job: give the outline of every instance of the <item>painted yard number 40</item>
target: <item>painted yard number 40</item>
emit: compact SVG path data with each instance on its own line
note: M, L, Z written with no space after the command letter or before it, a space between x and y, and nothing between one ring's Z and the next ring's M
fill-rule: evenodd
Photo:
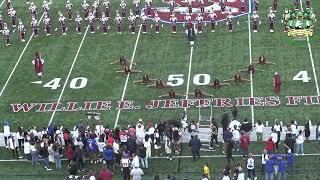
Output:
M309 82L310 79L312 79L308 77L308 75L307 71L301 71L293 77L293 80L297 80L305 82Z
M73 78L70 82L69 87L72 89L79 89L84 88L87 84L88 79L84 77L76 77L78 78ZM54 79L43 85L43 87L47 88L56 89L60 87L60 84L61 78L54 78Z

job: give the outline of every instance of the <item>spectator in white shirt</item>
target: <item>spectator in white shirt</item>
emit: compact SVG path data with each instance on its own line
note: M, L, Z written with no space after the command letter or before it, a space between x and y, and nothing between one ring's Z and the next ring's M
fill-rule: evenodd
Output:
M117 140L116 139L113 143L113 149L115 156L115 160L116 164L120 165L121 156L120 151L119 141Z
M244 172L243 172L241 167L238 168L239 172L239 173L237 177L237 180L245 180L245 176Z
M139 167L139 157L135 154L133 152L133 156L131 157L133 157L132 162L132 164L131 164L133 168L135 167Z
M255 172L255 166L253 156L251 153L249 153L247 161L248 178L249 179L251 179L251 177L254 177L255 180L257 179Z
M132 180L142 180L142 175L143 177L144 173L142 169L136 166L131 170L130 175L132 176Z
M29 163L31 160L31 146L29 142L29 141L26 140L23 145L24 146L23 151L24 149L24 154L25 154L28 161Z
M151 148L151 139L147 134L145 138L144 146L146 149L146 154L148 158L151 157L151 151L152 153Z
M271 134L272 140L275 145L276 149L279 150L279 149L278 134L274 128Z
M240 141L240 133L236 126L237 125L235 125L232 131L232 139L234 146L234 148L237 150L235 151L239 151Z
M275 123L272 128L273 130L271 131L275 130L278 135L278 141L277 139L278 144L279 144L281 136L282 129L282 125L279 123L278 119L275 119Z
M300 130L296 139L296 154L297 156L300 152L303 157L304 154L304 150L303 146L304 142L304 137L302 131L303 130Z
M4 135L4 139L6 147L7 148L9 148L8 143L8 139L11 134L9 122L6 120L3 122L3 129Z
M17 152L15 140L13 135L10 135L8 139L8 143L9 149L11 149L13 156L14 159L18 159L18 152Z
M297 132L297 125L295 121L293 120L292 120L290 125L291 133L291 134L293 138L296 138Z
M136 140L137 144L142 144L144 141L145 136L145 132L143 124L139 121L136 126L136 134L137 138Z
M255 124L256 128L257 141L259 142L263 141L263 134L264 126L262 122L261 124L261 120L257 120L259 121Z
M20 152L22 149L22 147L24 143L24 135L23 128L22 127L18 127L18 130L16 134L18 142Z

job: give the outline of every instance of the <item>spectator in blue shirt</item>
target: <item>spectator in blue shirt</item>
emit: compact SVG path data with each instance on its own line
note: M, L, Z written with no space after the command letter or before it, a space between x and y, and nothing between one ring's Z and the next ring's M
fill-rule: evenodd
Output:
M266 180L273 180L274 178L274 165L275 163L273 159L272 161L272 158L266 160L265 170L265 174Z
M294 175L295 173L295 166L294 168L295 160L295 154L291 152L291 149L288 150L287 159L287 168L288 174Z
M278 180L281 180L282 177L283 179L286 180L286 166L287 164L285 160L282 160L280 157L278 165L279 166L278 173Z
M103 148L103 155L105 162L106 160L107 168L113 172L113 149L111 145L109 144Z
M97 143L95 139L94 134L90 134L89 138L86 143L89 156L89 159L90 163L96 163L96 154L98 150L98 148Z

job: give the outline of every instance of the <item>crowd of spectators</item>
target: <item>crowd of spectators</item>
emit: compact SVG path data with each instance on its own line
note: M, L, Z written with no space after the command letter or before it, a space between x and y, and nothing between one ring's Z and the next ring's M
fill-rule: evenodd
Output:
M199 131L199 127L194 121L188 122L186 126L178 120L169 120L162 119L156 124L139 119L134 125L130 125L126 128L118 128L112 129L102 125L98 119L94 127L90 128L85 122L81 122L71 131L66 128L59 128L52 124L41 130L35 127L31 127L30 130L25 130L22 126L18 128L14 137L8 121L4 121L4 137L6 148L12 151L13 159L25 158L34 166L41 166L40 159L45 169L49 171L53 168L58 169L62 168L61 158L67 158L70 178L78 177L80 173L86 170L87 176L93 179L101 179L106 180L111 179L116 167L121 168L123 178L129 180L131 176L135 180L140 180L144 174L144 170L150 168L149 157L166 156L169 162L175 155L179 155L181 151L181 140L184 133L188 131L191 139L189 143L191 153L194 161L200 157L200 151L203 147L201 142L198 137ZM263 143L264 138L266 140L263 152L261 156L262 168L261 170L267 179L273 179L275 175L279 178L286 178L286 172L290 175L295 175L295 157L299 155L304 156L304 150L303 144L308 140L312 130L311 121L306 118L303 130L299 130L295 121L291 121L284 129L283 124L276 119L273 125L271 134L264 134L266 126L260 121L253 125L245 118L241 124L237 119L237 110L233 108L232 115L230 119L228 112L223 112L220 124L213 117L210 127L211 134L209 150L216 151L215 147L219 147L218 137L219 133L223 135L223 154L225 154L229 165L224 169L222 178L225 180L233 178L240 180L244 179L246 168L248 178L257 178L255 172L255 160L258 155L254 155L250 153L250 136L254 125L258 143ZM234 151L240 151L242 157L246 162L246 167L241 167L235 160L232 155ZM207 163L203 169L203 175L202 179L210 179L209 167ZM91 168L90 164L96 164L103 163L100 172L94 172ZM315 130L317 143L320 144L320 124L318 123ZM282 134L285 134L285 138L282 144L285 152L280 152L280 142ZM231 171L230 165L231 159L234 165L234 171ZM222 132L219 132L219 124L222 126ZM168 180L176 178L169 176Z

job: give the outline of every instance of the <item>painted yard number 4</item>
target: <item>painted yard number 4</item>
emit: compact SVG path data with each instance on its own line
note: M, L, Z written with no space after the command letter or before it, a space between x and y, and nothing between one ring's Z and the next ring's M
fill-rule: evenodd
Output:
M297 80L305 82L309 82L310 79L312 79L308 77L308 75L307 71L301 71L293 77L293 80Z
M84 88L87 84L88 79L84 77L76 77L78 78L73 78L70 82L69 87L72 89L79 89ZM60 87L60 84L61 78L54 78L54 79L43 85L43 87L48 88L50 88L54 90Z

